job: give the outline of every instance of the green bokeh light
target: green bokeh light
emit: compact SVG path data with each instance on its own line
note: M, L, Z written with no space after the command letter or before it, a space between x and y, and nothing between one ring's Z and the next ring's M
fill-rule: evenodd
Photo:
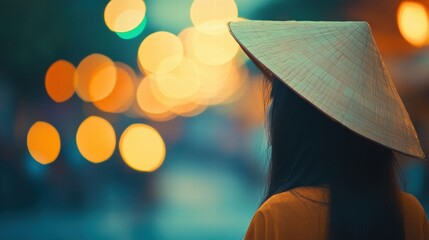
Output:
M134 38L141 34L147 25L147 18L145 15L145 17L141 23L135 28L130 31L126 32L116 32L116 33L120 38L125 39L125 40Z

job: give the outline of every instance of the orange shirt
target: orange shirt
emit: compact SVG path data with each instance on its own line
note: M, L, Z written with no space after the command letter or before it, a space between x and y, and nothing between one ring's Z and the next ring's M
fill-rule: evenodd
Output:
M328 202L328 189L321 187L300 187L294 189L295 195L289 191L277 194L268 199L256 212L253 217L246 234L245 240L259 240L267 239L271 240L290 239L325 239L327 224L327 220L328 208L327 204L321 204L305 199L307 198L319 201ZM429 239L429 224L422 206L415 197L405 192L401 192L401 196L404 204L403 206L405 230L405 239L419 240L420 239Z

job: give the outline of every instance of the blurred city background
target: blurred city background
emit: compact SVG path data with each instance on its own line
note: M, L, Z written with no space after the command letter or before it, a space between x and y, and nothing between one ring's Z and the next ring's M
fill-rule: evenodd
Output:
M0 11L2 25L0 53L0 239L241 239L262 198L266 170L267 150L260 71L250 62L229 34L226 23L230 21L264 20L363 20L369 22L380 51L414 123L427 156L429 149L429 1L372 0L264 0L132 0L76 1L29 0L3 2ZM428 213L429 207L429 163L425 160L418 160L398 155L404 180L403 189L417 197Z

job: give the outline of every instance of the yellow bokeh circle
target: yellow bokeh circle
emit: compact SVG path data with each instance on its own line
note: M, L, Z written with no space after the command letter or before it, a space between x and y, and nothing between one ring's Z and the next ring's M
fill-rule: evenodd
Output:
M208 65L222 65L227 63L233 60L239 50L239 46L233 38L230 33L226 32L216 35L212 35L202 32L195 28L193 28L186 38L189 38L186 43L188 48L187 53L194 59Z
M160 167L164 160L166 152L165 144L159 133L153 128L145 124L133 124L124 131L120 139L119 146L120 153L125 163L132 168L139 171L150 172L154 171Z
M143 0L111 0L106 6L104 13L104 17L106 25L111 30L115 32L128 32L136 28L143 20L145 16L146 12L146 6Z
M162 122L169 121L177 117L177 114L174 113L170 111L159 114L155 114L149 113L147 112L143 113L143 117L150 119L154 121Z
M149 75L142 79L137 89L136 96L137 103L139 107L144 113L155 114L157 115L162 114L169 112L170 107L164 104L157 99L153 94L157 92L152 91L151 86L151 81L154 81L153 77L155 76L153 75Z
M148 72L155 73L165 73L170 71L174 69L181 63L183 55L183 48L182 44L180 40L177 36L173 34L168 32L160 31L161 32L156 32L146 37L141 44L138 50L138 59L139 63L144 70Z
M78 66L76 72L74 84L76 91L79 97L84 101L95 101L100 100L108 96L113 90L115 86L116 82L116 67L113 61L109 58L101 54L92 54L83 59Z
M117 113L123 112L127 110L131 105L134 99L135 91L136 80L136 76L132 68L127 65L123 63L117 62L116 65L116 83L111 93L106 97L98 101L94 101L93 104L99 109L106 112Z
M238 18L238 9L236 4L234 0L194 0L193 4L191 5L190 14L192 22L199 30L207 34L216 34L227 33L227 23Z
M167 98L180 100L187 99L191 99L195 96L199 89L200 85L199 70L197 66L190 58L184 57L178 67L177 67L172 71L166 74L160 73L154 75L155 79L156 86L161 94ZM161 67L163 64L161 62Z
M113 153L116 146L116 137L115 132L111 124L106 120L100 117L96 116L90 116L82 122L78 129L76 136L76 140L77 146L81 154L89 161L95 163L99 163L104 161L111 157Z
M61 146L61 142L59 134L55 127L50 124L46 122L38 121L32 125L28 132L27 137L27 146L30 153L33 158L38 162L42 164L48 164L56 160L59 154Z
M178 115L186 117L192 117L197 115L201 113L205 110L207 106L203 104L199 104L199 103L193 101L189 101L189 102L179 105L174 106L171 110L173 112Z
M429 42L429 22L427 10L423 4L416 2L406 1L401 3L398 9L397 14L397 21L399 29L403 37L410 43L415 46L419 47L424 45Z

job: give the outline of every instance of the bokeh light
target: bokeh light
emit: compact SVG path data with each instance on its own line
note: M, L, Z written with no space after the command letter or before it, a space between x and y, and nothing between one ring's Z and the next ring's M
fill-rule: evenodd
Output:
M88 56L81 61L77 68L74 83L76 92L80 98L84 101L95 101L100 100L106 97L111 93L115 86L116 82L116 67L113 61L109 58L101 54L94 53Z
M119 146L120 153L125 163L132 168L139 171L150 172L154 171L160 167L164 160L166 152L165 144L159 133L153 128L145 124L133 124L124 131L120 139Z
M199 89L200 85L200 80L198 77L198 68L191 59L184 57L181 62L172 72L166 73L154 74L156 86L161 94L166 97L171 99L182 100L187 99L191 99L195 96ZM162 69L164 63L168 63L170 61L164 61L160 66Z
M71 63L65 60L58 60L51 65L48 69L45 78L45 87L48 94L54 102L62 102L66 101L73 96L74 92L74 82L73 84L75 73L75 66Z
M161 122L169 121L177 117L178 115L171 111L171 108L170 110L159 114L147 112L145 112L141 115L146 118L154 121Z
M145 17L143 21L134 29L130 31L126 32L116 32L116 33L120 38L125 39L125 40L134 38L141 34L146 27L147 25L147 17Z
M228 76L225 78L221 88L218 93L211 100L210 104L227 104L231 103L235 101L243 95L243 91L245 91L247 86L246 82L248 75L248 70L244 67L240 67L235 65L231 70Z
M194 25L201 31L207 34L224 34L228 32L226 23L230 21L236 19L238 16L238 11L237 6L234 0L194 0L190 10L191 19Z
M406 1L401 3L398 9L397 14L397 23L400 31L403 37L410 43L415 46L420 47L428 43L429 41L429 22L427 10L423 4L416 2Z
M159 31L161 32L156 32L146 37L141 44L138 50L138 59L139 63L144 70L153 73L165 73L170 71L174 69L181 63L183 55L183 47L181 42L179 38L175 35L171 33L167 32ZM162 64L162 68L160 68L161 62Z
M200 92L199 99L206 103L206 101L210 102L210 100L216 97L227 83L229 80L230 76L235 70L236 66L233 61L226 64L216 66L212 66L201 64L198 65L200 69L199 73L202 84L200 88Z
M142 79L139 84L136 94L136 98L138 105L143 112L151 114L163 114L169 111L170 107L160 102L154 95L151 89L151 85L150 81L155 81L152 79L155 75L149 75Z
M195 27L188 27L184 29L178 34L178 37L181 41L183 45L184 51L184 55L189 56L191 56L190 48L191 46L191 38L192 34L195 29Z
M205 34L207 33L202 32L195 28L193 30L186 34L190 34L185 38L190 40L186 43L186 47L190 50L186 52L188 53L195 59L205 64L210 65L220 65L225 64L231 61L238 52L239 46L232 36L227 32L215 35Z
M111 0L106 6L104 13L105 22L109 29L115 32L120 32L122 33L131 31L139 26L142 22L145 17L146 11L146 6L144 0Z
M127 110L131 105L134 99L135 92L136 76L132 68L127 65L123 63L119 62L115 63L116 67L116 83L111 93L106 97L98 101L93 102L96 107L101 110L106 112L117 113L123 112Z
M239 47L234 40L221 34L215 35L211 35L200 32L196 27L189 27L179 33L179 38L183 43L186 57L192 60L198 70L198 77L200 84L197 95L193 99L194 104L201 106L224 104L233 102L243 94L238 93L245 90L246 84L245 78L247 77L247 67L243 65L246 59L245 54L239 51ZM179 106L193 106L189 101L173 107L171 111L183 116L182 112ZM203 108L197 107L195 113L198 114L198 109L204 111L205 107ZM225 41L220 40L225 37ZM194 113L190 112L191 116Z
M171 109L172 112L178 115L185 117L192 117L197 115L203 112L207 107L207 105L198 103L193 101L189 101L189 102L183 104L179 104L175 106Z
M60 136L58 132L55 127L50 124L46 122L38 121L32 125L28 132L27 137L27 146L30 153L33 158L38 162L42 164L47 164L51 163L56 160L60 152L61 144Z
M82 122L78 129L76 136L76 140L77 146L81 154L89 161L95 163L99 163L104 161L111 157L114 151L116 144L116 137L114 129L108 121L100 117L96 116L90 116Z

